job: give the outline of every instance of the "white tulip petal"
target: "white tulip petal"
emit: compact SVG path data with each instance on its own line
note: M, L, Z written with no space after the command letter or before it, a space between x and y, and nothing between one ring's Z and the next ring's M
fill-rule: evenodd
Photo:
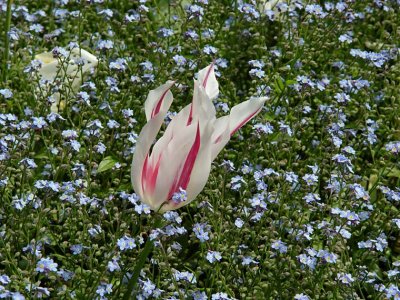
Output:
M81 67L82 69L82 73L88 72L91 68L96 67L98 63L98 59L93 55L84 49L75 48L71 50L68 59L68 63L64 62L66 65L66 73L71 76L75 75L74 73L78 71L78 67L75 61L79 58L83 58L85 63ZM60 61L53 56L52 52L44 52L34 57L42 62L42 66L38 73L45 79L52 81L56 78L57 74L62 75L63 70L59 70L59 65ZM77 74L79 78L74 79L74 84L80 84L80 74Z
M53 82L57 75L59 71L58 64L58 60L54 58L51 52L44 52L46 53L39 54L35 56L35 59L42 61L42 65L38 72L39 74L42 78L50 81Z
M171 94L170 90L174 83L174 81L167 81L166 83L155 89L150 91L147 98L145 102L145 108L146 118L148 122L151 118L152 118L159 113L160 110L162 110L163 103L165 98Z
M270 10L274 8L280 0L273 0L267 1L263 0L265 1L261 1L261 5L263 2L263 10Z
M154 195L155 202L154 204L157 208L170 199L174 192L181 186L177 186L179 183L185 163L195 141L196 135L196 124L181 129L179 134L175 133L175 136L161 154L162 158L160 166L159 176L157 180L157 184Z
M193 164L189 174L187 187L183 188L187 190L187 200L183 202L179 203L175 203L171 201L161 207L162 212L170 210L174 210L186 205L195 199L198 194L202 191L207 182L210 173L211 165L211 143L212 125L210 122L201 135L200 142L200 147L194 158Z
M213 134L211 138L212 143L211 146L211 156L212 162L229 141L231 136L230 134L229 125L229 116L223 116L225 117L218 118L214 123L214 130Z
M84 73L89 70L91 69L89 68L95 67L98 65L98 61L97 57L85 50L81 48L73 48L71 52L71 57L75 59L79 58L83 58L85 60L85 64L82 66L82 70Z
M158 157L161 152L163 152L171 141L173 136L174 136L174 132L176 133L183 128L186 127L186 122L189 115L190 108L190 104L184 108L176 115L174 116L168 126L163 135L156 143L153 147L152 154L152 156Z
M144 167L145 161L148 157L148 154L152 144L161 126L163 121L163 115L159 115L152 119L145 125L141 131L136 143L135 151L133 157L131 171L131 177L133 186L137 194L139 195L143 202L145 202L145 200L142 182L142 175Z
M203 86L198 86L198 82L195 81L195 87L194 91L195 95L193 103L195 108L194 109L194 113L195 111L193 118L196 114L199 119L204 120L204 118L208 120L215 119L216 112L215 107L206 91Z
M44 64L48 64L53 62L57 62L57 59L53 56L52 52L46 52L38 54L33 57L37 60L39 60Z
M202 109L206 111L209 119L211 116L215 116L216 113L214 105L212 101L214 99L218 96L219 92L218 82L217 82L214 71L214 65L212 64L207 67L199 71L198 80L194 80L194 87L192 103L191 111L187 123L190 124L195 117L196 119L196 114L198 114L199 110Z
M214 64L212 64L199 71L198 80L199 85L203 87L205 90L211 101L218 97L219 91L219 85L216 78L214 70Z
M82 83L82 74L84 75L98 65L98 59L93 55L84 49L74 48L69 53L69 55L63 63L65 68L61 68L61 61L53 56L53 52L46 52L36 55L35 58L41 61L42 65L38 72L42 78L52 82L57 78L72 81L71 83L72 89L76 92ZM56 101L51 108L51 112L58 112L58 107L64 105L60 105L60 94L55 92L54 97ZM79 67L76 61L80 58L84 59L84 64Z
M204 187L208 179L211 167L212 158L211 157L211 148L212 142L211 138L212 132L212 124L210 123L206 127L201 139L201 147L196 159L196 161L190 176L190 180L188 185L186 189L187 191L187 202L194 200Z
M85 75L98 65L98 60L96 57L83 49L75 48L71 50L70 59L67 69L67 74L73 77L72 88L77 91L82 83L82 79L81 74ZM84 64L80 67L76 64L76 60L80 58L84 59Z
M256 98L245 101L237 105L232 108L229 117L229 125L230 135L232 135L255 116L260 112L264 104L267 99L266 97L259 97L261 98Z
M132 167L131 169L132 183L136 192L137 192L144 202L148 199L145 194L143 188L145 184L146 178L142 178L144 167L147 159L147 165L149 162L149 152L152 145L163 123L166 114L173 100L172 93L166 93L163 99L162 104L157 114L145 125L140 133L136 143L136 148L133 157ZM149 204L151 207L151 203L146 203Z

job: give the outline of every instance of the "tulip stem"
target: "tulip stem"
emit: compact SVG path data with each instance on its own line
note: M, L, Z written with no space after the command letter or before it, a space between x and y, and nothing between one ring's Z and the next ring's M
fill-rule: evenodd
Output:
M8 68L9 48L9 33L11 21L11 14L12 16L11 9L11 5L13 1L14 0L8 0L7 3L7 7L5 25L4 31L5 29L4 38L4 52L3 71L3 82L5 83L7 79L8 75Z
M144 248L141 252L132 274L131 278L129 280L127 290L123 297L123 300L129 300L131 297L132 292L135 288L140 274L141 269L142 269L147 258L152 251L152 250L154 246L154 243L149 237L147 241Z
M145 245L138 258L131 277L130 278L128 282L128 286L126 291L122 299L127 300L131 299L132 293L134 290L137 284L140 273L145 263L147 258L151 253L154 247L154 241L149 237L148 237ZM154 216L157 218L155 222L154 228L159 228L162 224L162 220L161 216Z

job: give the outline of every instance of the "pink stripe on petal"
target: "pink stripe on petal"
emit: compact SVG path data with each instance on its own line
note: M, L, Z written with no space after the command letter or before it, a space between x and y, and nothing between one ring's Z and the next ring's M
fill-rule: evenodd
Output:
M200 134L199 123L197 124L197 128L196 137L194 143L187 157L183 168L178 186L178 188L181 187L184 189L186 189L189 182L191 173L198 154L200 147Z
M147 174L148 164L148 160L149 156L147 154L145 160L143 164L141 178L141 182L143 194L145 193L145 189Z
M215 139L214 144L215 144L219 143L222 139L222 133L219 137L218 135L218 138Z
M174 178L174 180L169 191L167 199L168 199L168 200L172 198L173 194L180 188L178 186L177 188L178 179L179 181L178 175L178 171Z
M158 101L156 106L154 107L152 111L151 118L152 118L158 114L160 110L162 103L166 95L169 90L168 88L162 95Z
M206 75L202 84L204 88L206 87L208 79L214 66L214 61L210 66L208 70L207 71Z
M253 113L245 119L237 126L230 132L230 134L231 136L244 125L256 115L262 108L259 108L258 110Z
M141 181L143 194L153 194L157 180L162 155L159 155L158 159L155 165L152 165L149 161L149 156L147 155L143 165Z
M153 194L157 180L159 168L160 168L161 156L163 155L159 155L157 162L155 165L156 166L150 166L150 168L149 172L147 172L146 176L147 190L148 188L147 192L150 194Z
M193 119L192 115L193 113L193 100L190 108L190 111L186 126L189 126L191 123Z
M178 191L180 189L178 188L186 189L188 185L190 180L190 176L194 166L200 147L201 142L200 139L200 134L199 123L197 126L197 130L195 140L187 156L180 175L178 180L178 176L175 177L174 183L171 187L171 188L169 192L168 199L170 199L174 193Z

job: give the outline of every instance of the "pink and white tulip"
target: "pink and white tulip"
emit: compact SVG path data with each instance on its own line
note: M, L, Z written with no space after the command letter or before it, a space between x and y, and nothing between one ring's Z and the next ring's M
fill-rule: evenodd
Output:
M152 210L162 212L177 209L191 202L203 189L208 179L212 162L227 143L235 132L260 112L266 99L265 97L251 99L234 106L228 115L217 119L215 108L212 101L219 95L218 83L214 73L214 66L210 65L199 72L198 80L194 80L194 90L192 102L175 115L167 127L163 136L153 145L155 139L163 123L164 119L173 100L173 96L170 90L174 84L173 80L169 81L149 93L145 103L145 111L147 123L142 129L138 138L132 164L131 175L132 183L135 191L143 202L150 206ZM186 190L186 201L177 202L172 199L173 195L183 190Z

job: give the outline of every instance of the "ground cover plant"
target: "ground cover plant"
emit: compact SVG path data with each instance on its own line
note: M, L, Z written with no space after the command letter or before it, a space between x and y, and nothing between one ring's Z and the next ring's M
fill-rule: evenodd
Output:
M395 0L341 1L272 1L206 0L186 1L136 0L44 1L0 0L1 67L0 98L0 298L17 299L400 299L400 117L400 2ZM140 131L147 123L144 104L150 91L171 80L174 99L161 128L160 138L175 115L192 101L195 74L212 63L219 85L219 96L213 101L218 117L228 115L233 106L267 96L262 110L232 136L230 141L212 163L207 184L192 202L176 210L157 213L139 198L131 183L131 166ZM185 201L185 190L180 190L174 201Z

